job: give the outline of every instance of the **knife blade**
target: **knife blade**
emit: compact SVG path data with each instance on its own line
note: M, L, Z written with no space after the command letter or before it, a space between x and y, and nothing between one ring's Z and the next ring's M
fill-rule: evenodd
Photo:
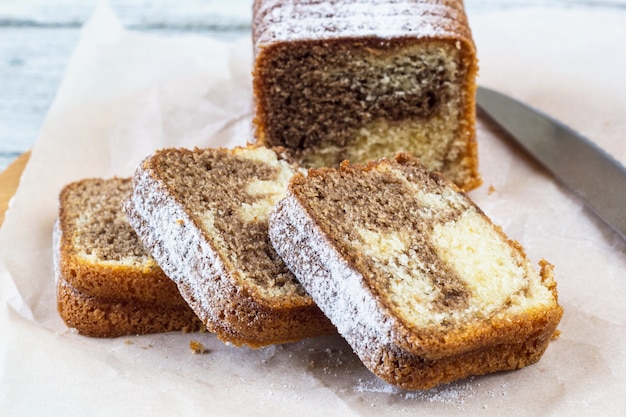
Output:
M592 211L626 240L626 168L618 161L591 141L559 121L517 100L496 91L483 87L478 87L476 98L479 109L490 119L502 128L513 138L533 157L559 180L563 184L581 198Z

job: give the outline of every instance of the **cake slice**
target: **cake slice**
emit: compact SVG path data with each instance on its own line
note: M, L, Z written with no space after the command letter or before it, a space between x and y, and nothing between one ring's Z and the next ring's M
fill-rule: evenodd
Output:
M407 389L423 389L473 375L520 368L540 360L562 316L551 265L541 260L539 273L531 265L519 244L509 239L454 184L427 170L412 155L400 154L395 158L363 166L344 163L339 169L323 168L309 170L308 176L296 174L291 181L286 197L278 203L270 218L269 233L274 247L308 292L369 369L385 381Z
M275 202L284 196L288 182L297 168L282 151L260 147L250 146L231 149L162 149L145 159L135 172L132 196L125 206L129 221L167 275L176 282L182 295L208 329L225 342L253 347L294 341L304 338L335 332L334 327L316 306L271 246L267 232L268 215Z
M59 214L54 233L54 255L57 284L57 307L60 315L67 325L88 336L105 337L162 332L177 330L192 331L201 329L201 323L180 295L176 286L165 274L146 250L127 221L122 209L122 200L130 194L132 186L130 178L99 179L95 178L74 182L65 186L59 195Z
M255 58L253 76L256 140L264 145L287 147L306 167L338 166L344 159L356 164L393 156L400 151L413 153L431 170L440 172L466 191L480 185L475 135L475 80L477 72L476 52L462 0L408 0L394 1L360 0L334 1L286 0L254 0L253 34Z

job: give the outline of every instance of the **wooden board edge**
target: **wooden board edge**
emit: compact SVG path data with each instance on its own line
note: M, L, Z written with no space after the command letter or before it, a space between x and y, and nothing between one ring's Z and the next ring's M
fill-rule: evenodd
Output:
M20 156L7 167L4 171L0 173L0 226L2 226L5 218L5 214L9 206L9 202L15 193L19 185L22 173L27 164L30 157L30 150Z

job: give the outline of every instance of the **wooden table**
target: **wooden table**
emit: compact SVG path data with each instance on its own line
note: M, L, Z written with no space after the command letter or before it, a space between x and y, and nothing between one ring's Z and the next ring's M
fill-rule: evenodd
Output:
M18 187L21 175L28 161L31 152L26 152L18 157L6 170L0 173L0 226L2 225L5 217L5 213L8 208L10 200L14 194Z

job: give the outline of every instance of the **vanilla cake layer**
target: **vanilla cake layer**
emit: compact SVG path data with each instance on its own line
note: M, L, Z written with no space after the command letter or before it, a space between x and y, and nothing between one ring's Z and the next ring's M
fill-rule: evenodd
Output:
M475 79L477 68L474 46L461 1L359 1L331 2L256 0L254 8L255 69L254 77L256 137L260 143L288 147L305 166L337 166L343 159L358 163L394 155L399 151L411 151L430 169L441 172L465 190L480 185L475 138Z
M166 149L158 151L143 161L134 177L133 193L125 208L130 222L162 268L177 285L186 301L202 320L208 330L217 334L220 339L231 344L255 347L298 340L307 337L336 332L334 328L313 302L271 246L267 232L267 221L270 209L285 195L288 182L297 168L281 150L251 146L231 149Z
M296 175L292 180L286 197L277 206L270 219L270 237L276 250L316 302L350 344L368 368L388 382L407 388L425 388L464 377L526 366L538 360L546 349L562 314L550 264L542 260L540 271L534 270L519 244L509 239L453 184L427 170L410 155L399 155L395 160L385 160L363 166L344 164L338 169L311 169L308 176Z

